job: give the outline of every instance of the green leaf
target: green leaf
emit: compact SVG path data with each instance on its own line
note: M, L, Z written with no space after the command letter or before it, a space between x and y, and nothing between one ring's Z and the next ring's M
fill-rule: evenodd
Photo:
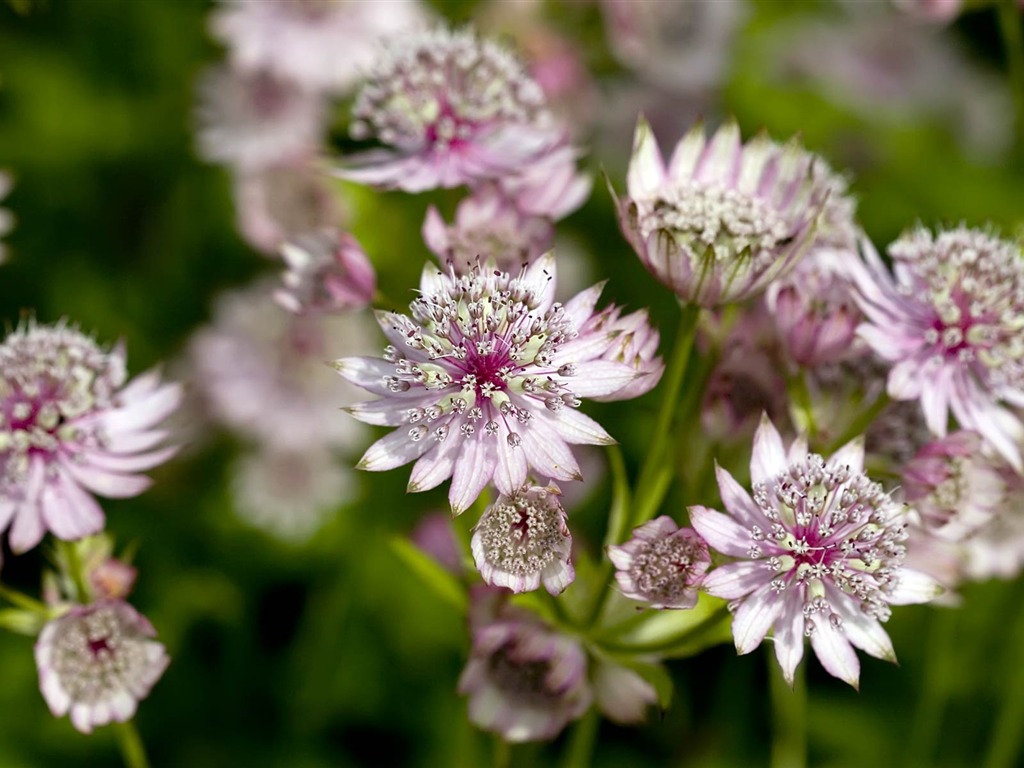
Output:
M440 598L462 612L466 612L468 601L466 591L461 583L438 563L405 538L395 537L389 541L392 552L427 586Z
M663 658L691 656L709 646L729 641L731 637L730 621L725 601L701 593L697 605L692 609L647 611L609 628L594 640L599 646L613 653L656 654Z
M0 609L0 628L19 634L34 636L39 634L45 621L45 616L39 613L15 608Z

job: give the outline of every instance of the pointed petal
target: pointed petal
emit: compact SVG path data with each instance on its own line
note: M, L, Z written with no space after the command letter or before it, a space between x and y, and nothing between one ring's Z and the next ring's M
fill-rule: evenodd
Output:
M720 552L735 557L747 558L747 551L754 542L751 537L750 531L742 526L729 516L702 506L691 506L689 509L691 525L711 547Z
M783 609L783 601L773 592L769 586L765 586L745 599L734 614L732 628L737 652L741 655L749 653L759 646Z
M497 464L492 438L475 436L464 440L462 449L455 461L449 495L449 500L453 514L458 515L470 507L493 477Z
M399 428L375 442L364 454L357 465L357 469L372 471L386 471L408 463L417 459L429 449L435 445L434 441L426 437L417 441L411 439L406 429Z
M842 632L833 628L828 618L815 615L815 628L810 637L814 652L824 668L832 675L846 682L855 688L859 687L860 662L853 648Z
M764 587L774 578L775 574L760 561L739 561L720 566L709 573L705 578L701 586L702 590L714 596L729 600L742 598Z
M627 189L629 197L634 198L648 195L659 188L665 179L665 171L664 162L650 126L642 116L638 120L634 134L633 147L627 175Z
M763 413L759 426L755 434L751 462L751 482L753 486L770 480L784 470L787 464L786 454L780 434L766 414Z

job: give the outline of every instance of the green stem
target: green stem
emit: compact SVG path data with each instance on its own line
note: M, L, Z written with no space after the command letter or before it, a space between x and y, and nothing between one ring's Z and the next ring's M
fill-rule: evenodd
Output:
M850 441L863 434L866 430L877 417L892 401L884 390L877 398L854 419L844 432L830 443L825 450L825 455L829 455Z
M621 450L616 444L609 448L609 459L613 482L613 497L605 539L605 546L621 543L628 536L630 519L630 492L624 460ZM592 628L597 625L611 591L611 581L614 574L614 566L603 551L600 569L593 581L598 587L594 600L582 626L586 628Z
M143 743L133 720L122 723L114 723L113 725L124 762L127 768L150 768Z
M91 592L86 583L83 571L83 565L75 542L58 540L57 544L62 553L74 588L76 593L75 598L78 603L85 604L90 602Z
M695 303L683 306L674 350L662 383L662 399L647 455L637 482L637 493L634 504L631 528L652 519L667 491L668 484L655 482L660 470L672 455L668 448L668 439L679 400L679 393L685 374L695 338L700 309Z
M1016 119L1015 134L1015 145L1017 152L1024 156L1024 34L1021 27L1021 20L1016 0L999 0L997 9L1002 40L1009 73L1010 85L1015 108Z
M928 618L924 668L918 697L907 744L906 765L927 765L932 763L935 757L935 745L940 733L946 700L947 670L956 665L959 654L957 642L957 613L949 609L941 610L937 609Z
M562 768L588 768L592 763L592 757L600 722L600 717L596 708L592 707L573 727L562 763Z
M1008 768L1020 764L1019 758L1024 737L1021 726L1024 721L1024 655L1021 650L1024 636L1024 613L1019 613L1013 631L1006 636L1006 645L1004 667L1004 682L1002 706L995 724L984 764L985 768Z
M0 599L4 599L16 606L30 612L48 615L50 609L43 603L5 585L0 584Z
M602 640L602 637L611 637L642 622L638 620L648 617L651 612L645 611L637 616L631 617L609 628L598 636L594 640L602 649L613 653L636 654L652 654L667 652L684 644L692 642L713 629L724 619L730 615L727 605L723 605L700 622L679 635L654 642L644 643L634 643L616 642L612 640Z
M770 764L772 768L804 768L807 764L807 742L806 725L807 693L803 665L797 666L792 689L786 682L772 650L768 656L770 687L773 715L773 735Z
M495 735L493 741L494 746L493 753L493 764L494 768L509 768L511 764L512 751L511 745L500 736Z
M807 382L805 369L801 367L794 373L787 376L787 390L796 416L795 421L799 429L805 432L809 443L813 444L817 431L817 426L814 419L812 398Z

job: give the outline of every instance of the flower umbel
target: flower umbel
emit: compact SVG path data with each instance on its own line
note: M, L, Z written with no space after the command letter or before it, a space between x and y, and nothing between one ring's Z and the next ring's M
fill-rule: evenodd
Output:
M471 547L476 565L486 583L495 586L507 587L516 593L535 590L542 584L553 596L560 593L576 578L571 558L572 537L566 523L566 514L558 500L559 490L554 487L525 486L511 495L503 495L484 512L474 530Z
M616 577L625 597L650 603L653 608L691 608L696 605L698 589L711 562L707 545L701 537L690 528L679 528L671 518L662 516L637 528L629 541L622 545L608 547L608 556L617 569Z
M351 132L356 139L376 138L395 150L370 151L340 171L345 178L382 187L418 192L439 187L454 187L520 172L559 144L564 137L546 107L543 91L512 54L493 42L479 39L470 31L453 31L440 27L431 31L392 39L386 44L354 104Z
M793 142L781 147L762 135L743 146L736 123L725 124L708 140L701 125L692 129L677 146L667 168L648 125L642 118L637 126L627 180L628 198L617 201L621 230L649 270L683 299L710 308L752 297L793 267L809 242L826 197L826 186L816 182L812 169L813 157Z
M389 340L384 359L353 357L339 359L334 365L345 379L381 397L348 409L354 417L371 424L399 427L369 448L358 467L380 472L417 460L408 487L410 491L425 491L452 477L449 499L455 514L466 510L492 478L500 492L509 496L521 488L531 467L537 475L558 480L580 480L579 467L568 444L607 444L614 441L600 425L577 410L582 398L615 393L639 374L631 365L600 359L610 339L604 331L584 331L602 287L595 285L563 305L554 301L555 266L550 252L514 276L485 265L461 276L427 265L421 278L421 296L411 303L412 316L381 312L377 319Z
M776 654L786 680L791 682L804 650L804 636L808 637L819 660L829 673L857 687L860 667L854 647L881 659L895 660L890 639L881 625L891 614L890 605L928 601L942 591L932 579L903 567L906 508L893 501L881 487L864 476L862 441L852 441L828 459L809 453L802 438L785 451L780 435L766 417L755 435L751 469L753 499L724 468L716 471L726 515L700 506L690 508L692 525L714 549L739 560L710 571L702 588L713 595L734 601L733 633L739 654L750 653L772 629Z
M1001 404L1024 407L1024 263L1019 246L984 232L961 227L934 235L922 227L900 238L888 248L894 264L892 277L868 242L864 244L865 265L856 271L858 300L867 319L857 332L890 367L887 392L896 400L919 400L929 429L939 437L946 434L950 412L962 428L977 432L1019 472L1024 471L1020 448L1024 433L1020 418Z
M126 722L134 715L139 701L146 697L169 663L164 646L155 640L156 632L148 620L123 601L109 600L86 606L76 606L62 616L49 622L43 629L35 646L35 655L42 694L55 717L69 713L74 728L84 733L113 721Z
M73 540L102 530L105 518L101 508L87 491L113 498L134 497L150 486L149 478L136 474L161 464L176 452L176 447L158 447L168 435L156 426L175 410L182 396L178 384L161 384L158 372L144 373L125 386L126 376L124 349L102 350L92 339L63 324L48 326L29 323L16 330L0 346L0 529L11 521L10 546L17 554L37 545L47 530L62 539Z

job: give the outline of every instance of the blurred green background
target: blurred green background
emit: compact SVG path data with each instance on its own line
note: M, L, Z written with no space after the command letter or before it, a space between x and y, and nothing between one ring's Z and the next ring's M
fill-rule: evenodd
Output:
M140 576L132 602L154 622L174 661L139 712L138 723L155 766L474 766L491 764L493 740L467 724L464 700L453 692L468 645L462 617L420 584L386 546L390 535L410 530L426 509L443 509L444 489L410 499L404 496L405 470L362 478L362 490L307 546L284 545L236 521L226 487L227 468L238 447L226 435L154 472L155 487L139 499L107 503L109 528L122 543L138 539ZM17 184L4 205L17 215L9 262L0 268L0 318L11 327L28 313L47 323L67 316L102 341L125 339L133 373L179 357L190 334L208 319L213 296L275 267L245 246L235 232L229 174L195 159L191 130L197 73L224 55L205 33L210 3L192 0L20 0L0 5L0 167L12 170ZM1024 223L1024 173L1005 142L964 144L965 122L976 108L968 85L951 104L892 115L851 106L825 88L772 76L772 36L812 14L835 14L834 4L805 1L751 3L719 92L695 107L711 121L735 114L747 136L763 126L779 139L799 132L808 146L853 173L862 224L879 246L913 223L993 223L1007 233ZM808 666L811 765L975 765L986 750L1007 690L1024 688L1024 585L994 582L967 587L961 609L901 608L888 625L901 665L865 659L860 694L825 674L812 658ZM635 730L602 723L595 766L739 766L767 764L771 729L766 646L741 659L726 645L670 666L679 687L671 710ZM120 760L109 728L86 738L50 715L38 691L29 638L0 636L0 766L112 766ZM609 196L599 182L588 205L560 226L588 251L595 279L612 276L605 297L635 307L653 304L652 317L672 328L676 302L653 283L618 234ZM427 254L418 234L428 197L362 195L353 227L375 259L390 295L407 296ZM551 4L552 23L578 38L600 82L631 83L606 50L598 10L588 3ZM994 15L983 8L942 33L971 65L1007 89ZM622 443L632 471L641 458L654 401L591 408ZM579 538L596 550L609 494L601 484L574 516ZM35 593L45 551L3 561L4 581ZM629 135L586 159L590 169L605 167L621 190ZM514 748L513 766L557 765L565 748L565 735L553 744ZM434 4L439 12L459 21L472 17L475 3ZM653 97L659 107L688 114L695 106L666 95ZM701 500L669 497L675 508Z

